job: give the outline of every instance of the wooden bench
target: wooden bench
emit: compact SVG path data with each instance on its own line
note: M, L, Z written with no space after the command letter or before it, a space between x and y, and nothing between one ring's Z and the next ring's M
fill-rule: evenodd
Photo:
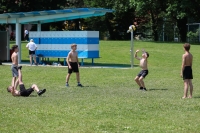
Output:
M68 65L67 64L66 59L66 57L59 57L45 56L37 55L36 58L37 62L40 62L40 58L43 58L41 59L46 61L46 59L49 63L49 58L58 58L58 62L60 62L60 59L63 58L64 60L64 66ZM94 65L94 58L80 57L77 58L81 59L81 66L85 65L84 64L84 59L92 59L92 65Z

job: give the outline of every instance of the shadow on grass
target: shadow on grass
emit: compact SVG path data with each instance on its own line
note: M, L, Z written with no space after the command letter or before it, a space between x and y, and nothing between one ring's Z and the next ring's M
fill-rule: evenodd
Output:
M35 95L30 95L27 97L47 97L43 95L40 96L36 95Z
M169 89L149 89L149 91L167 91Z
M90 63L86 62L86 64L85 62L83 66L92 66L96 67L94 66L98 67L96 66L109 67L131 67L131 65L129 64L122 64L108 63L95 63L95 61L93 65ZM133 65L133 67L138 67L138 65Z
M196 97L192 97L195 98L200 98L200 96L194 96Z
M82 87L76 86L69 86L69 88L73 88L71 87L75 88L73 87L80 88L87 88L85 87L89 88L91 87L92 88L96 88L98 86L94 86L90 85L92 86L87 85L85 86L83 85Z

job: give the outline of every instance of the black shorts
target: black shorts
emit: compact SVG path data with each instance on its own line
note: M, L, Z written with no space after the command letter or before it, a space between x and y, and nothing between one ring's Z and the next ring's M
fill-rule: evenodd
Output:
M139 74L136 76L145 78L148 74L148 70L141 70Z
M33 88L25 89L25 88L24 84L21 84L19 85L20 89L20 95L26 97L27 97L34 91Z
M191 66L185 66L183 70L183 80L188 79L193 79L192 69Z
M29 49L29 55L35 55L35 51L30 51Z
M73 71L74 72L78 73L79 71L78 65L77 62L69 62L71 67L71 68L70 70L68 66L68 72L70 75Z

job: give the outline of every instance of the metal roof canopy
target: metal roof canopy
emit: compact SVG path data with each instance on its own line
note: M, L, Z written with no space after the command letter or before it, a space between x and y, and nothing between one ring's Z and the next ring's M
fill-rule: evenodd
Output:
M39 11L27 12L10 13L6 13L0 14L0 23L7 24L13 24L17 23L24 24L37 24L38 22L42 24L43 23L47 23L60 21L69 20L80 18L86 18L96 16L102 16L106 14L108 12L112 12L114 11L110 9L98 8L74 8L72 9L54 10Z
M41 24L44 23L48 23L61 21L70 20L81 18L87 18L97 16L102 16L106 14L107 12L109 13L114 12L114 10L101 8L70 8L72 9L53 10L38 11L28 12L9 13L6 13L0 14L0 23L3 24L15 24L16 26L16 44L18 45L19 49L19 51L21 51L21 24L37 24L37 30L40 31L41 31ZM21 61L21 52L18 53L18 62L20 65ZM10 51L8 46L7 50Z

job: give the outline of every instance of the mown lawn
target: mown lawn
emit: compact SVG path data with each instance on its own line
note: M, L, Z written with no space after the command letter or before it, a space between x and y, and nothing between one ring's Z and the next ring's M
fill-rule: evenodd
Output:
M139 61L134 60L135 67L130 69L130 41L100 41L100 58L95 60L95 66L115 66L115 68L104 68L84 67L80 68L81 82L85 87L81 88L76 87L76 83L75 74L72 75L69 83L71 87L65 88L65 78L67 71L67 67L27 66L23 66L22 70L24 83L27 88L35 82L41 88L46 88L47 92L39 98L35 92L29 98L19 97L14 97L6 91L6 87L11 84L11 76L10 65L0 65L1 86L0 93L0 133L11 133L15 132L24 133L32 132L35 133L39 132L44 133L114 133L118 132L123 133L143 133L147 132L158 133L166 132L183 133L196 133L200 131L200 87L200 75L199 66L200 62L199 57L200 45L193 45L190 47L194 57L193 68L193 76L194 94L192 99L180 99L183 95L183 81L180 77L181 59L183 52L182 44L178 43L165 43L143 42L138 41L134 43L134 50L144 48L151 54L148 60L149 66L149 74L145 80L148 92L139 91L137 86L133 79L141 69L137 66ZM25 47L25 43L22 44L22 59L28 61L28 53ZM91 60L87 59L85 65L91 67Z

